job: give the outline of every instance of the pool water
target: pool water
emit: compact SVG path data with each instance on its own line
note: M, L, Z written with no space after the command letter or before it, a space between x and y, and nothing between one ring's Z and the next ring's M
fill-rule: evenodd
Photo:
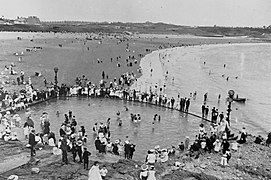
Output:
M132 143L136 144L136 150L134 154L134 159L139 160L144 160L147 150L154 148L154 146L158 145L165 148L175 145L175 146L182 141L184 141L185 136L189 136L192 140L197 133L199 125L202 121L201 119L182 113L178 111L164 108L153 105L134 102L110 99L79 97L72 97L70 98L53 100L31 107L32 115L35 125L35 130L40 131L39 121L40 115L44 112L48 112L51 125L50 128L59 138L59 131L61 124L64 120L64 115L70 110L72 111L76 118L78 129L81 125L85 126L88 137L87 147L94 153L95 149L94 143L95 137L92 128L95 122L106 122L107 118L111 118L110 130L111 132L111 141L114 141L119 138L122 140L128 135ZM130 117L130 113L141 114L141 123L132 123ZM116 111L121 111L120 119L121 117L123 123L121 127L119 125L118 127ZM156 113L162 117L160 122L156 121L153 130L153 117ZM124 111L124 106L128 107L129 111ZM55 114L58 110L60 113L59 117ZM23 112L21 116L25 119Z

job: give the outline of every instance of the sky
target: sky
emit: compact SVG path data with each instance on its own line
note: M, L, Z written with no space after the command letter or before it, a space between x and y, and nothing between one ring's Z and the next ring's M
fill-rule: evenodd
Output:
M41 21L60 21L67 20L82 21L101 22L105 21L112 22L147 22L145 21L170 23L179 25L198 26L211 26L215 25L220 26L246 26L259 27L271 25L271 0L0 0L0 16L3 16L7 18L14 19L18 16L26 16L35 15L39 17Z

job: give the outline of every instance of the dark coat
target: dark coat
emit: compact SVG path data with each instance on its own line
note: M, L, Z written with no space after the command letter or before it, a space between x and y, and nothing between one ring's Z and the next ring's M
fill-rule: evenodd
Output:
M60 136L63 137L63 136L67 134L66 133L61 127L60 132Z
M49 134L50 132L50 127L49 129L50 123L49 121L45 121L44 124L44 134Z
M35 138L35 134L33 134L32 131L29 135L29 143L31 146L35 146L36 145Z
M96 141L95 139L95 144L96 150L99 150L100 152L101 148L101 142L98 138Z
M268 137L266 141L267 146L268 145L271 144L271 132L270 134L269 132Z
M92 154L88 151L84 151L83 156L83 158L84 160L88 160L90 155Z
M63 151L67 151L68 149L67 141L64 137L64 139L62 139L60 149Z

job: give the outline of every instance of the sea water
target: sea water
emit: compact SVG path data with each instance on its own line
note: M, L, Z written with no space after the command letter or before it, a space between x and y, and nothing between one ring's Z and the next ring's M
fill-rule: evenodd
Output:
M163 79L156 80L158 84L166 85L166 89L162 93L170 97L175 97L179 94L183 97L191 98L191 105L190 110L197 114L201 114L201 106L203 103L203 95L208 92L207 104L210 108L215 107L226 114L228 102L226 101L227 95L229 90L234 90L236 95L240 98L247 98L246 103L241 103L233 102L230 118L232 126L238 129L246 127L249 133L266 135L270 130L271 126L270 120L271 114L271 44L267 43L259 44L237 44L215 45L209 45L190 47L182 47L157 51L152 54L150 59L154 60L157 59L161 62L163 71ZM144 79L144 72L142 77L147 85L156 81L149 77ZM194 93L196 91L198 95L194 98L189 95ZM159 54L161 56L167 54L165 58L159 58ZM166 71L168 71L167 80L165 77ZM219 93L221 96L220 102L218 100ZM148 61L147 55L145 60Z

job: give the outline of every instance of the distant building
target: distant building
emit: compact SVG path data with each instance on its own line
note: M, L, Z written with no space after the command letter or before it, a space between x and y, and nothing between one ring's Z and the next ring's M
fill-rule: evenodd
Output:
M41 25L41 23L40 19L36 16L29 16L26 20L27 24L37 25Z
M41 25L41 23L38 17L34 16L28 16L27 18L25 17L16 17L18 18L14 20L14 24L22 24L37 25Z
M27 24L26 18L22 17L16 17L18 18L14 20L14 24Z
M5 24L6 21L4 19L0 18L0 24Z

